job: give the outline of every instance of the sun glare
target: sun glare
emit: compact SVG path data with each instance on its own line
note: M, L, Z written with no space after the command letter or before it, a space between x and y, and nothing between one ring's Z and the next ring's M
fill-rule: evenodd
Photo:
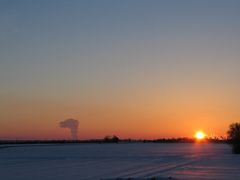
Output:
M205 134L205 133L201 131L197 131L199 132L196 132L195 137L196 139L200 140L204 139L206 135Z

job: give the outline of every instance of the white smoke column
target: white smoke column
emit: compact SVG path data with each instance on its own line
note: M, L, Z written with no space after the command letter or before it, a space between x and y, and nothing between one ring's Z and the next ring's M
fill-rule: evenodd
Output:
M66 119L66 120L59 123L59 126L62 128L69 128L71 132L71 135L73 140L77 140L79 138L77 137L78 129L79 121L74 119Z

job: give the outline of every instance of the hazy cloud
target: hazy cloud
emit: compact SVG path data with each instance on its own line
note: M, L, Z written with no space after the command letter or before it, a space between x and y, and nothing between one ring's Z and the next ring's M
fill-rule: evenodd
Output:
M73 140L77 140L79 138L77 137L78 131L79 121L74 119L67 119L59 123L59 126L62 128L69 128L71 132L71 135Z

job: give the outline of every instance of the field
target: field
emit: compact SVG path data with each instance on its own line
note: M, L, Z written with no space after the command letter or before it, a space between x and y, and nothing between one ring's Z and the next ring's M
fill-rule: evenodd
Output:
M170 178L177 179L214 179L218 180L225 179L240 179L240 155L231 154L231 148L226 144L193 144L175 143L169 144L165 143L161 144L147 143L123 144L62 144L20 145L13 145L9 146L5 145L0 145L0 179L3 180L79 180L109 179L114 178L148 178L157 177L160 179Z

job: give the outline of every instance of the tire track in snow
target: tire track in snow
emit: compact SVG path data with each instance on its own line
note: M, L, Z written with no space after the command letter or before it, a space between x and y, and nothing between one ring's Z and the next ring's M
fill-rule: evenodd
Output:
M139 168L139 166L135 166L135 167L131 169L133 170L127 170L125 174L121 173L120 176L121 177L125 177L123 178L130 177L142 177L146 175L146 173L150 172L154 172L159 171L159 168L161 168L161 169L167 166L173 166L169 164L167 160L161 161L157 161L158 163L156 164L156 160L153 160L152 163L148 163L140 166ZM171 162L173 163L175 163L173 164L179 163L183 161L182 160ZM166 164L167 162L168 164Z
M198 157L197 159L196 157L192 160L187 160L186 158L186 162L183 162L183 159L177 161L173 161L169 163L168 161L162 161L158 162L161 164L156 164L149 163L141 166L141 168L137 167L133 167L135 168L135 171L132 171L132 172L128 170L128 172L119 176L120 177L126 178L127 177L141 177L141 178L145 177L150 177L158 175L161 175L162 177L163 173L164 173L180 168L191 164L199 161L203 158L202 157ZM154 163L157 161L155 159ZM149 168L146 168L147 167Z
M192 160L187 162L181 163L183 162L176 164L176 163L173 165L167 165L169 166L165 168L160 170L154 169L151 171L146 173L142 173L145 174L141 177L145 177L144 178L158 175L162 175L164 173L169 172L175 170L179 168L181 168L188 165L192 164L199 161L200 159L200 158L196 160Z

